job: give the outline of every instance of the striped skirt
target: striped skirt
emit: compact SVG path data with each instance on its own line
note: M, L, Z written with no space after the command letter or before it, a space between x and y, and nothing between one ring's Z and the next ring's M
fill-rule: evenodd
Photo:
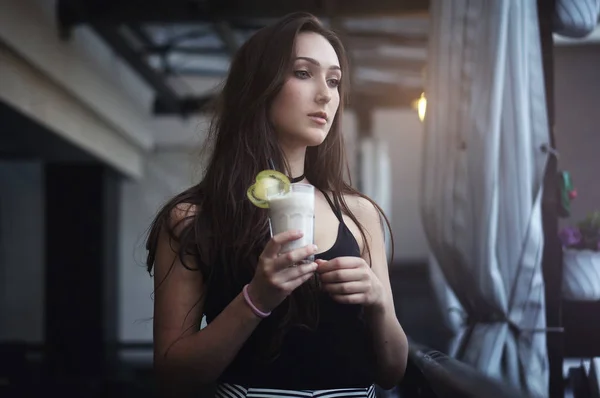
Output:
M234 384L222 383L217 386L215 398L272 398L276 397L295 398L315 397L322 398L338 398L349 397L376 398L375 387L374 385L367 388L350 388L340 389L318 390L288 390L260 388L247 388Z

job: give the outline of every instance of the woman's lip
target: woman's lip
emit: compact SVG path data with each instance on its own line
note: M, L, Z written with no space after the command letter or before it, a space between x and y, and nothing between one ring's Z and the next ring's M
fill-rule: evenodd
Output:
M325 125L327 122L327 120L325 118L317 116L309 116L314 122L321 125Z

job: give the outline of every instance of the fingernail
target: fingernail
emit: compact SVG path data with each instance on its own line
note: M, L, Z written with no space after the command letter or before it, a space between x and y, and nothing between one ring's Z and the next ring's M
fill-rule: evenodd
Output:
M313 250L316 252L318 249L317 245L313 245Z

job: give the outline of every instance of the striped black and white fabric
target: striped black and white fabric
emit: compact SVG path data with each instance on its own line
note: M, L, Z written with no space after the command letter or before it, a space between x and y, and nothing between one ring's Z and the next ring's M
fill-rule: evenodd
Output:
M295 398L305 398L309 397L320 398L340 398L344 397L361 398L376 398L375 385L368 388L352 388L340 389L318 390L290 390L259 388L247 388L235 384L223 383L217 386L215 397L220 398L272 398L276 397Z

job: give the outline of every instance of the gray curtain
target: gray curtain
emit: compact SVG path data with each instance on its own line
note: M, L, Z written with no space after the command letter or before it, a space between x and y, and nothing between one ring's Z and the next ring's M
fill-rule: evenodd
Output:
M541 268L543 237L541 214L542 181L547 155L540 147L548 144L549 138L536 0L498 0L491 2L472 0L432 0L429 54L426 91L428 106L426 118L422 188L422 218L435 263L464 313L452 355L486 374L516 387L533 396L546 396L548 389L548 367L546 350L544 289Z
M597 26L600 12L600 0L556 0L556 4L553 25L553 30L560 35L573 38L582 38L590 34Z

